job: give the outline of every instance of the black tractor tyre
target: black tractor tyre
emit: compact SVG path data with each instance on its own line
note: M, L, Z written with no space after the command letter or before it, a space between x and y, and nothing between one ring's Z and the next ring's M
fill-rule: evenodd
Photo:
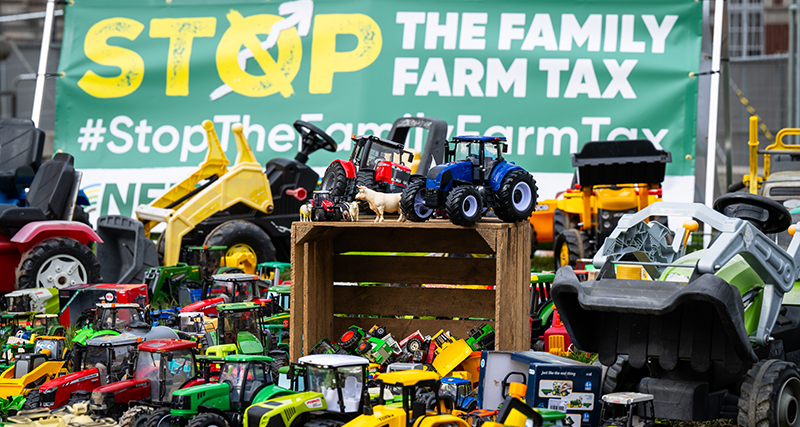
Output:
M602 382L602 388L603 394L628 391L634 391L641 379L649 374L646 368L637 369L632 367L628 361L628 355L619 355L614 364L608 367Z
M406 343L406 350L412 354L417 351L421 351L423 346L423 341L418 338L410 338Z
M376 186L375 179L375 171L371 169L360 169L356 174L356 183L355 192L352 196L354 198L358 191L358 186L363 186L374 191ZM368 201L358 201L359 207L360 212L371 212Z
M456 225L465 226L471 226L481 218L483 203L481 196L477 189L469 185L465 185L453 189L447 197L445 205L445 209L451 222Z
M256 258L256 264L275 260L275 248L268 234L255 224L244 220L233 220L221 224L209 233L204 242L205 246L226 246L229 250L236 245L241 244L247 245L255 252Z
M497 206L494 209L496 216L504 222L520 222L525 220L530 217L537 203L537 187L531 174L523 170L514 170L507 173L501 182L499 190L495 193Z
M537 234L535 229L531 223L531 251L530 258L533 259L536 251L538 248L538 243Z
M553 239L566 229L569 229L577 227L577 223L574 219L572 214L569 214L559 209L555 209L553 215Z
M401 198L400 205L404 216L411 221L416 222L423 222L430 218L435 210L428 208L425 204L425 195L427 191L426 184L426 179L421 179L417 178L412 180L403 192Z
M145 406L133 406L123 413L118 422L119 427L145 427L149 425L150 418L153 413L152 408ZM169 409L166 410L167 414L169 414Z
M30 390L26 396L26 399L22 406L22 410L32 410L39 409L40 397L40 391L37 387L36 389Z
M90 247L70 238L64 237L56 237L43 240L35 245L23 254L20 262L15 271L18 289L27 289L40 287L39 282L51 284L43 287L55 287L59 288L78 284L102 282L100 264ZM57 274L50 280L43 278L39 281L38 272L44 267L43 274L51 270L47 267L60 258L71 263L77 262L80 266L76 273L69 276Z
M348 180L345 170L341 163L337 162L334 162L326 169L320 186L320 190L325 191L330 191L331 196L344 196L347 188Z
M350 351L354 350L357 346L361 339L358 333L353 329L347 329L340 338L339 343L340 347L346 350Z
M68 407L76 404L84 404L88 405L89 403L88 396L86 395L73 395L75 396L71 396L67 403Z
M162 233L158 238L156 242L156 249L158 260L158 265L160 266L164 264L164 254L165 248L164 237L164 233ZM181 261L180 258L179 261Z
M229 427L227 420L219 414L211 413L201 413L196 416L189 422L188 427Z
M554 262L556 270L563 266L568 265L574 268L579 259L588 257L591 253L591 245L588 236L583 232L576 229L566 229L561 233L555 237L553 246L554 254Z
M278 384L279 378L279 369L285 366L289 366L289 357L285 353L281 352L281 355L278 355L278 351L273 351L275 352L270 352L270 357L272 357L273 361L269 363L270 374L272 377L273 383Z
M794 363L771 359L758 362L749 369L741 386L738 405L739 411L737 424L741 427L784 426L798 425L800 421L800 374L797 367Z

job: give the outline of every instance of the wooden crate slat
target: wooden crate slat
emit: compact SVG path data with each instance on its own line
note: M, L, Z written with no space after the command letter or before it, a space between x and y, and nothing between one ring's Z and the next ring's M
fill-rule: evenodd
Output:
M375 286L333 286L334 308L335 314L360 315L403 316L408 315L442 317L468 317L494 319L495 313L495 290L486 290L435 288L390 287Z
M377 324L385 326L387 331L398 341L418 330L424 335L433 335L442 329L459 338L466 338L468 331L482 323L486 323L495 328L494 322L479 322L472 320L436 320L414 319L358 318L356 317L335 317L333 323L334 329L338 335L345 332L348 327L355 325L367 330L374 325ZM339 335L330 339L338 341Z
M488 285L495 284L496 276L496 260L492 258L463 258L441 257L402 256L338 255L334 255L334 281L341 282L371 282L417 284L450 284L473 285Z
M495 252L479 233L474 230L466 229L462 230L452 229L411 229L405 227L387 230L376 229L366 228L350 228L339 236L335 241L334 249L336 253L355 251L372 252L404 252L463 253L490 254ZM381 238L377 239L378 232Z

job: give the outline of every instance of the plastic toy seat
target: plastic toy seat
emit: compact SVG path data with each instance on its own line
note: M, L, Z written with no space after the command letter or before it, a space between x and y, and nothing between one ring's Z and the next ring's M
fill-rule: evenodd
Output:
M0 232L9 236L13 235L21 228L28 223L38 221L42 221L47 219L41 209L35 208L21 208L14 205L0 205Z
M17 118L5 118L0 120L0 192L12 195L19 193L32 183L34 176L40 165L44 144L45 136L44 132L34 126L32 120Z

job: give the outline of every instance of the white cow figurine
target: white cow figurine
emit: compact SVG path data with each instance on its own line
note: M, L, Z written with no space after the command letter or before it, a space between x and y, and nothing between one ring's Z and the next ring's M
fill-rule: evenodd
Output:
M400 203L401 193L380 193L363 186L358 186L358 192L354 199L359 200L364 200L368 202L370 209L376 213L376 217L375 222L384 222L384 213L401 213L398 222L406 221L400 209Z
M310 222L311 220L312 208L311 202L303 204L300 208L300 218L301 222Z

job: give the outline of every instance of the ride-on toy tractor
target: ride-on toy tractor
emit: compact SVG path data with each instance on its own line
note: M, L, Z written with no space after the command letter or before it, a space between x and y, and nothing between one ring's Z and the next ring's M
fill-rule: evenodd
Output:
M519 222L529 218L536 204L537 190L533 177L523 169L512 162L508 162L502 157L507 143L505 137L475 136L462 136L452 138L445 152L445 163L431 168L426 177L415 175L402 194L401 206L404 216L412 221L421 222L426 220L436 213L440 215L445 213L454 225L471 226L480 219L486 209L491 208L499 219L505 222Z
M359 356L325 354L304 356L298 359L298 363L291 366L288 374L296 391L300 385L299 378L303 380L303 390L297 394L274 398L270 400L250 406L244 413L245 420L244 427L251 427L272 425L281 426L304 425L311 426L315 425L340 426L359 415L364 408L365 400L368 360Z
M72 364L73 372L48 381L40 386L39 407L53 409L69 404L80 403L88 403L92 391L101 386L121 380L127 375L133 375L135 352L138 345L143 342L154 339L174 339L179 337L172 329L164 327L155 327L144 335L127 332L117 335L111 335L98 337L88 340L80 352L73 351Z
M623 216L594 258L594 266L600 269L596 280L580 282L570 266L558 269L550 292L573 345L579 350L598 353L600 362L609 367L604 387L606 392L633 391L654 395L655 417L694 421L738 416L738 426L793 425L800 420L795 402L800 401L800 374L794 361L800 352L800 343L796 338L800 329L800 306L794 305L800 258L800 236L794 235L787 252L766 235L787 229L790 225L790 213L778 202L750 193L729 193L715 200L714 209L701 204L656 203L637 213ZM686 245L698 223L690 220L671 237L669 229L658 222L645 219L664 215L694 218L720 231L707 249L685 255ZM642 268L654 280L642 280ZM623 260L624 255L632 255L636 261Z
M112 417L120 420L120 426L135 426L156 407L168 407L172 399L172 393L181 388L201 384L205 381L197 376L194 354L197 343L190 341L175 339L154 339L139 344L134 378L116 382L96 388L91 394L90 407L94 414Z
M0 292L7 293L16 289L39 288L61 288L77 284L99 282L101 277L100 266L89 244L102 241L88 225L73 220L78 193L81 173L72 168L74 161L71 155L57 152L53 160L43 163L39 169L26 195L24 208L11 204L0 204Z
M572 186L555 199L541 201L531 217L536 239L540 242L553 242L556 269L565 265L575 266L579 259L592 258L607 237L613 230L622 215L636 212L662 199L661 184L664 180L666 163L671 162L671 153L655 147L653 143L647 140L588 141L578 153L572 154L572 164L577 170Z
M413 173L425 174L432 163L441 164L447 130L447 124L442 119L422 118L399 118L393 124L387 140L374 135L352 136L353 146L349 160L338 159L332 162L325 171L320 190L330 192L331 198L345 202L353 202L358 186L363 186L376 191L387 193L400 193L408 184ZM414 152L404 149L409 129L417 127L427 129L428 135L422 155L416 161ZM370 210L367 202L363 201L358 203L361 211Z
M162 423L161 427L173 425L186 425L194 427L209 427L210 425L234 427L241 427L243 423L243 413L246 408L255 403L282 396L295 394L295 392L277 386L270 372L273 358L257 355L228 355L222 361L219 382L201 385L176 391L172 399L172 409L164 408L154 413L148 426L157 427Z
M32 341L34 345L33 353L16 354L15 364L0 375L0 397L5 398L21 394L26 394L25 409L36 409L39 405L39 391L38 386L47 381L67 373L66 358L67 351L64 337L46 336L34 336Z
M443 395L439 393L438 375L431 371L407 370L383 374L375 381L379 384L379 391L377 405L368 407L362 414L346 425L350 427L430 427L443 425L459 427L469 427L466 421L451 414L442 412L443 406L452 411L453 403L451 396L447 394ZM387 389L401 389L402 405L387 404L384 397ZM417 398L426 390L434 391L424 399Z

